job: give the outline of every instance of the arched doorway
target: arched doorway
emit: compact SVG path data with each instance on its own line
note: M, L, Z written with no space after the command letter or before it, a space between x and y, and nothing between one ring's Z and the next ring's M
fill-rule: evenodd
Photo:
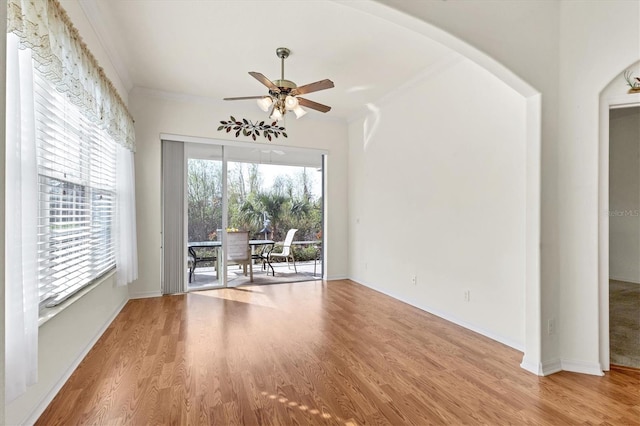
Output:
M600 114L599 121L600 127L599 160L600 164L599 187L599 263L600 349L600 361L604 370L609 371L611 362L610 315L610 278L621 278L627 282L628 278L612 276L611 263L611 226L618 217L617 213L623 216L627 213L623 210L619 212L611 210L610 184L611 160L611 111L622 111L640 107L640 93L630 93L624 77L625 71L630 70L633 75L640 75L640 60L621 71L606 87L600 95ZM628 216L633 220L633 211ZM619 115L620 112L614 114Z

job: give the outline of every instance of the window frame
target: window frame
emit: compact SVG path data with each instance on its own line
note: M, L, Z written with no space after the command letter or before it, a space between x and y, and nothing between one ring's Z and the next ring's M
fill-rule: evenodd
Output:
M116 267L115 239L116 213L116 170L117 142L95 122L91 121L65 94L58 92L53 84L34 68L34 92L38 186L38 287L40 311L58 306L85 288L101 279ZM69 227L67 231L55 232L56 224Z

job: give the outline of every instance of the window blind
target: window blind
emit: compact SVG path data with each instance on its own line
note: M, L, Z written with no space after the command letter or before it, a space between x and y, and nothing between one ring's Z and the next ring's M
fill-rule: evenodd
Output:
M184 168L185 164L184 155L184 143L162 140L162 251L163 260L162 273L162 294L175 294L185 291L184 282L186 275L186 261L184 229L185 220L184 215L184 192L185 188L184 181Z
M62 302L115 266L114 237L113 233L115 206L115 172L116 144L108 134L86 118L76 105L72 104L65 95L60 93L43 77L35 70L34 83L39 194L38 235L38 272L40 303L41 307L52 307Z

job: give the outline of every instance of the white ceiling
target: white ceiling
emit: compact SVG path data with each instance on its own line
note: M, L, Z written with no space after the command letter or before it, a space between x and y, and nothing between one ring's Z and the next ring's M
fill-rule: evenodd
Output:
M280 77L280 61L274 52L277 47L289 47L292 53L285 63L285 78L302 85L329 77L335 84L335 88L306 95L308 99L334 107L327 115L346 120L359 112L367 103L372 103L428 70L451 53L449 49L436 42L391 22L365 12L347 3L325 0L273 1L261 0L94 0L91 9L98 12L87 15L106 45L121 78L128 86L219 100L225 97L263 95L268 90L249 75L248 71L259 71L272 80ZM309 115L322 113L311 111Z

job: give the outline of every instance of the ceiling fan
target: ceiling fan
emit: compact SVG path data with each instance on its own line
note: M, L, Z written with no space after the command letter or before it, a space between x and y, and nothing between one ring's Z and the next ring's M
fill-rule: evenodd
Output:
M281 60L281 78L272 82L262 74L257 72L249 72L250 75L259 81L269 89L268 95L242 97L224 98L224 100L240 100L257 99L258 104L261 109L266 112L271 108L270 117L275 120L279 120L283 118L287 111L293 111L298 119L307 113L301 106L309 108L325 113L330 111L331 107L300 97L302 95L335 87L331 80L326 79L298 87L295 83L284 78L284 61L291 53L288 48L281 47L276 49L276 54Z

